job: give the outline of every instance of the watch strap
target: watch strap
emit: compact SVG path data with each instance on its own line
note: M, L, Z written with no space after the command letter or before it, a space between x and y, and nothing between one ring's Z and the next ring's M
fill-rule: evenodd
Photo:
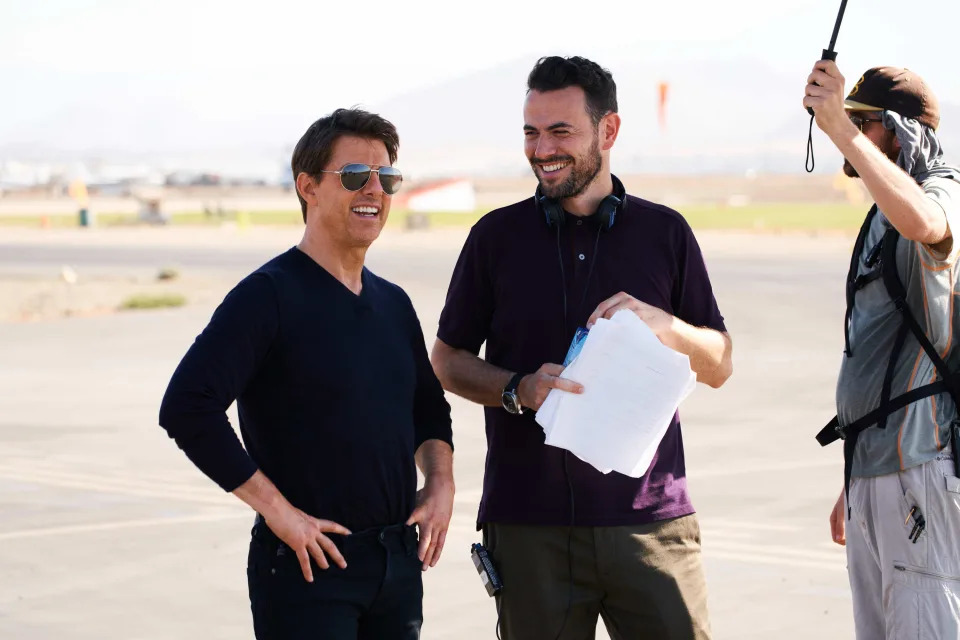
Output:
M512 393L516 393L518 387L520 382L524 376L524 374L516 373L511 378L503 390L503 393L511 392Z

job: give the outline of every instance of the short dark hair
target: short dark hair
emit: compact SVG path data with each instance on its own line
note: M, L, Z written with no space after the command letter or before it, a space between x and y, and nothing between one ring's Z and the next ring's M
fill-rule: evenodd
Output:
M398 134L394 125L377 114L358 109L339 108L330 114L319 119L309 126L297 144L292 154L291 167L295 186L299 173L305 173L318 180L322 177L321 172L329 161L337 140L344 136L353 136L381 141L385 144L391 164L396 162L399 144ZM307 204L297 189L297 195L301 205L304 222L306 222Z
M558 56L540 57L529 74L527 83L528 89L542 92L562 89L573 86L579 86L585 93L587 110L596 126L602 118L609 113L618 111L616 92L616 85L610 72L594 62L582 57L576 56L565 58Z

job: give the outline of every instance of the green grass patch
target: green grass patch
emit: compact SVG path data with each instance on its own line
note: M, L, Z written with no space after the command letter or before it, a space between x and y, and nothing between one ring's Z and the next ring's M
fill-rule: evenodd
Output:
M38 227L47 226L51 228L72 228L79 227L79 215L56 214L45 216L41 215L15 214L0 216L0 228L5 226L28 227ZM120 213L100 213L95 216L95 225L102 226L130 225L138 223L136 214Z
M725 207L702 205L685 206L678 208L693 228L700 229L807 231L826 230L857 230L865 217L868 206L862 205L834 204L821 204L817 205L790 203L788 204L758 204L739 207Z
M694 229L711 229L772 231L856 230L862 222L868 207L864 205L829 204L768 203L734 207L714 205L691 205L678 208ZM181 226L214 226L230 222L239 226L274 225L303 225L302 216L299 210L273 211L231 212L223 215L212 215L199 211L173 214L171 224ZM435 212L426 214L429 228L471 226L485 214L487 209L473 212ZM121 226L138 224L137 214L128 213L97 213L94 218L94 225L101 227ZM0 216L0 226L7 225L41 227L41 216L31 215ZM56 228L79 227L78 216L62 215L46 216L48 226ZM390 213L386 227L393 229L407 228L411 211L397 210Z
M485 210L470 212L435 212L424 214L428 219L430 228L439 227L470 227L488 212ZM396 228L403 228L407 226L409 217L414 214L408 211L391 211L387 223L387 227Z
M302 215L299 210L290 210L288 211L264 211L242 212L230 212L222 215L212 214L207 214L201 211L176 213L171 215L171 223L177 225L217 225L227 222L242 225L282 225L303 224Z
M201 212L188 212L172 215L172 223L178 225L213 225L229 222L244 225L303 225L302 213L298 209L288 211L270 211L236 212L218 216L210 216ZM487 211L478 211L469 213L447 212L426 213L430 227L469 226L475 223ZM387 226L391 228L401 228L406 227L411 212L404 210L392 210L388 217Z
M161 294L139 294L129 297L122 302L120 306L120 310L129 310L152 309L179 307L186 304L186 298L182 295L174 293L163 293Z
M231 212L222 215L208 214L201 211L174 213L171 217L171 224L181 226L215 226L227 223L242 225L304 225L300 210L273 211ZM0 226L40 227L45 224L52 228L79 228L79 216L59 214L46 216L36 215L14 215L0 216ZM426 213L430 227L469 226L476 222L486 211L478 211L469 213L449 212ZM139 224L137 213L96 213L93 219L94 226L101 227L127 226ZM398 210L390 213L387 224L391 228L402 228L406 226L410 211Z

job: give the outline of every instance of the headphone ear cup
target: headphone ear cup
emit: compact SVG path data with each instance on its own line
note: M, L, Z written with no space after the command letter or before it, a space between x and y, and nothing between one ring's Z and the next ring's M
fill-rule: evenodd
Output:
M622 204L622 200L615 195L609 195L602 201L597 211L598 221L601 228L605 231L609 230L614 224L617 212Z
M559 226L563 222L564 216L562 209L559 204L545 196L541 196L538 201L544 214L546 223L549 229L555 225Z

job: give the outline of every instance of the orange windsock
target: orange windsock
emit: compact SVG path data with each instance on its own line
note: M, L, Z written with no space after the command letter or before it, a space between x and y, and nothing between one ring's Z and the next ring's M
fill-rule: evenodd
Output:
M667 125L666 114L666 109L669 89L669 85L667 82L661 81L658 87L658 119L661 130L665 130Z

